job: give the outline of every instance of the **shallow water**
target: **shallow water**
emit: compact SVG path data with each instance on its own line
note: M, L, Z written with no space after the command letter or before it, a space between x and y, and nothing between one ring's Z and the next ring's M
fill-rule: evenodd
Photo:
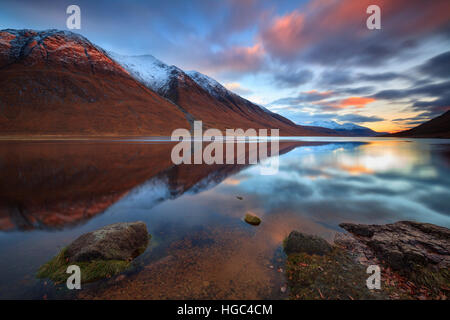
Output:
M403 220L415 220L450 227L450 140L373 138L309 138L287 139L280 144L280 167L276 175L261 175L259 165L189 165L173 166L170 159L172 144L159 141L69 141L0 142L0 298L92 298L155 299L188 298L196 299L221 298L252 299L283 298L287 295L279 290L285 285L281 241L294 229L321 236L332 241L342 222L387 223ZM82 286L82 290L71 292L61 286L55 287L49 282L35 279L35 274L39 267L79 235L111 223L143 220L153 236L148 250L135 260L132 269L119 281L117 277ZM262 224L256 227L248 225L241 218L250 210L262 218Z

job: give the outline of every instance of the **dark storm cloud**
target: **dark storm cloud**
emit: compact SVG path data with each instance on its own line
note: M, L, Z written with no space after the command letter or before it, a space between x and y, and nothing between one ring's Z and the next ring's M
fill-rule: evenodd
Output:
M321 73L320 77L318 81L321 86L327 87L332 86L332 87L353 84L354 80L354 76L348 71L334 70L329 70Z
M311 91L309 92L301 92L298 96L294 97L289 97L278 99L270 103L269 105L296 105L301 103L312 102L320 101L332 95L332 92L325 92Z
M395 89L383 90L378 92L371 97L378 99L399 99L410 98L415 96L426 97L436 97L445 96L450 93L450 81L444 81L446 82L435 83L422 86L418 86L412 87L405 89Z
M398 43L394 41L390 42L385 40L383 41L381 37L376 37L356 40L347 38L345 36L337 39L330 39L329 41L321 43L309 49L303 58L306 60L322 65L355 67L356 66L377 66L388 63L398 57L408 49L412 50L410 43Z
M333 92L340 94L347 95L366 95L372 93L375 89L375 87L369 86L362 86L364 87L347 88L343 88L335 89Z
M449 109L450 107L450 81L428 84L420 86L416 86L404 89L400 89L382 90L371 96L378 100L389 100L391 101L407 99L412 103L409 108L414 111L427 111L430 117L435 116ZM430 100L434 98L434 100Z
M398 73L392 72L386 72L384 73L378 73L372 74L360 73L356 75L356 79L360 81L375 82L383 82L395 80L400 79L405 79L409 80L410 78L404 75Z
M318 84L324 87L329 87L349 85L362 82L379 83L384 83L388 81L397 80L412 80L412 77L406 76L402 74L393 72L377 73L356 73L354 74L349 71L334 70L332 71L326 71L322 72L319 79Z
M450 51L446 51L448 52L443 53L432 58L426 62L422 65L418 67L419 71L429 76L438 78L449 79L450 77Z
M431 116L430 112L424 112L412 117L402 118L396 118L391 121L400 122L413 122L429 120L429 119Z
M314 75L312 71L305 69L301 69L303 70L299 70L292 72L286 70L283 72L278 72L274 73L274 79L276 84L280 87L296 87L309 82L313 79Z

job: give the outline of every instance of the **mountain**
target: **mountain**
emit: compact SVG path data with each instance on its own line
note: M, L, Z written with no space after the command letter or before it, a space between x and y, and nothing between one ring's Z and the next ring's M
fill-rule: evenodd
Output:
M420 125L414 128L404 131L398 132L394 134L388 135L394 137L402 137L425 138L450 138L450 109L443 114Z
M15 135L138 136L146 135L169 136L175 128L191 128L193 120L202 120L204 128L216 128L222 130L229 128L280 129L280 135L338 135L330 129L298 125L278 114L269 111L233 93L211 78L194 71L186 72L174 66L167 65L152 56L125 56L107 52L80 35L71 32L54 30L39 31L6 29L0 32L0 135Z
M366 127L357 125L352 123L346 123L340 124L336 122L331 120L325 121L315 121L310 123L309 125L320 127L328 128L333 130L344 136L376 136L382 134L372 130Z
M170 135L175 128L189 128L189 120L180 108L157 94L136 80L104 51L82 36L69 32L54 30L41 31L8 29L0 31L0 135Z
M110 52L110 56L114 59L136 79L151 89L180 107L191 120L202 120L204 128L216 128L222 130L229 128L246 128L262 129L279 128L282 135L325 135L337 133L331 130L320 128L300 126L281 116L257 105L243 98L227 89L215 80L196 71L184 71L177 67L168 65L150 55L134 56L126 56Z

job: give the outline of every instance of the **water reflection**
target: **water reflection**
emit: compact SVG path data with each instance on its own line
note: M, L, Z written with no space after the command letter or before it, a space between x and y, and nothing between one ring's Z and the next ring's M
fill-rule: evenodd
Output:
M344 141L285 141L280 147L281 157L278 175L262 176L258 166L208 165L173 166L170 161L171 145L160 143L111 143L56 143L0 144L0 229L0 297L61 298L61 292L55 292L34 278L37 268L64 246L81 234L114 222L144 220L153 236L150 247L136 262L136 268L122 283L113 279L86 287L77 298L283 298L280 288L284 283L280 245L285 236L294 228L332 240L340 222L384 223L402 220L417 220L450 227L450 175L448 161L450 142L445 140L413 140L371 139ZM264 222L257 228L245 224L241 218L249 210L259 215Z

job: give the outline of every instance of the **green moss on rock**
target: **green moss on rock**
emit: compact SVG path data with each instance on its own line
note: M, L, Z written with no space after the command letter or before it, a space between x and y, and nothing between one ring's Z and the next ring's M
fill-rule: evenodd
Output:
M74 264L80 267L81 273L81 282L86 283L110 277L126 270L130 265L132 261L112 260L95 260L87 262L80 262L70 263L65 255L67 250L65 247L52 259L40 267L37 274L37 277L43 279L49 279L58 284L65 282L70 275L66 273L67 267Z
M334 248L331 252L325 255L310 255L306 253L300 253L290 254L287 259L286 270L290 295L290 299L348 299L384 299L388 297L387 293L383 290L379 291L369 290L366 285L367 275L363 266L354 262L348 254L339 248Z

